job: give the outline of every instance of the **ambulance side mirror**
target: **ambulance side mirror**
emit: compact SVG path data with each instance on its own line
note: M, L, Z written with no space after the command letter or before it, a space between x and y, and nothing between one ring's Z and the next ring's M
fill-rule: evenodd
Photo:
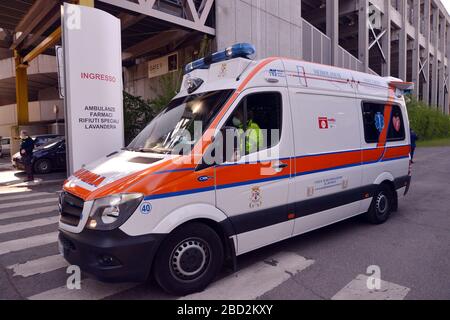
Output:
M239 135L240 135L239 131L234 127L225 127L220 130L220 133L211 140L212 144L207 150L203 156L201 163L197 165L196 171L200 171L208 168L212 166L219 165L225 163L232 163L236 162L241 158L239 144L240 139Z

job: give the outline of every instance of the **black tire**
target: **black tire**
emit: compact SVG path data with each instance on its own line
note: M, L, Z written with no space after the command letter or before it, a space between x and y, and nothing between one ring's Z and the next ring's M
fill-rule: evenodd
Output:
M366 220L372 224L379 225L385 223L389 218L394 207L394 195L392 190L389 186L385 184L381 184L378 188L377 192L376 192L371 205L369 211L365 214Z
M171 294L181 296L201 291L205 289L215 278L223 266L224 254L223 245L221 239L215 231L207 225L200 223L190 223L173 231L162 244L157 253L153 269L154 277L163 290Z
M34 172L37 174L47 174L51 172L52 172L52 165L50 160L46 159L38 159L34 164Z

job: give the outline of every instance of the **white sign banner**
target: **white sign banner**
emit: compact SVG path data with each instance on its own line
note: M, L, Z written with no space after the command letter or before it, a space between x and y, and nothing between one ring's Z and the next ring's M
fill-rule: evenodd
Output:
M122 148L124 144L123 97L121 46L121 31L120 20L105 12L97 9L65 3L63 15L63 36L66 109L67 115L66 122L67 130L69 169L70 174L80 169L85 165Z

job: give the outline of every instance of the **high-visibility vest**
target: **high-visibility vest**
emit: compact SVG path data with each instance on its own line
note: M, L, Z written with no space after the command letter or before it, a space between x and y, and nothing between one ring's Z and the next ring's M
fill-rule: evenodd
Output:
M252 120L248 121L247 130L245 133L245 154L248 154L253 153L259 151L262 147L264 142L263 140L263 136L262 131L260 127L257 123ZM241 154L243 154L243 142L244 140L242 138L241 143ZM243 134L243 128L241 128L241 134Z

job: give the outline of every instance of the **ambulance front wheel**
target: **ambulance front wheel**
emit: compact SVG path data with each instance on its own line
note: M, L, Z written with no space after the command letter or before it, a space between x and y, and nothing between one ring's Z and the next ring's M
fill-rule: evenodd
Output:
M370 223L378 225L382 224L388 220L393 209L394 205L394 192L389 185L385 184L381 184L376 192L369 210L366 214L366 218Z
M156 256L153 270L155 279L162 288L169 293L177 295L186 295L204 290L215 278L222 267L224 258L224 251L221 239L215 231L207 225L200 223L190 223L173 231L162 244Z

